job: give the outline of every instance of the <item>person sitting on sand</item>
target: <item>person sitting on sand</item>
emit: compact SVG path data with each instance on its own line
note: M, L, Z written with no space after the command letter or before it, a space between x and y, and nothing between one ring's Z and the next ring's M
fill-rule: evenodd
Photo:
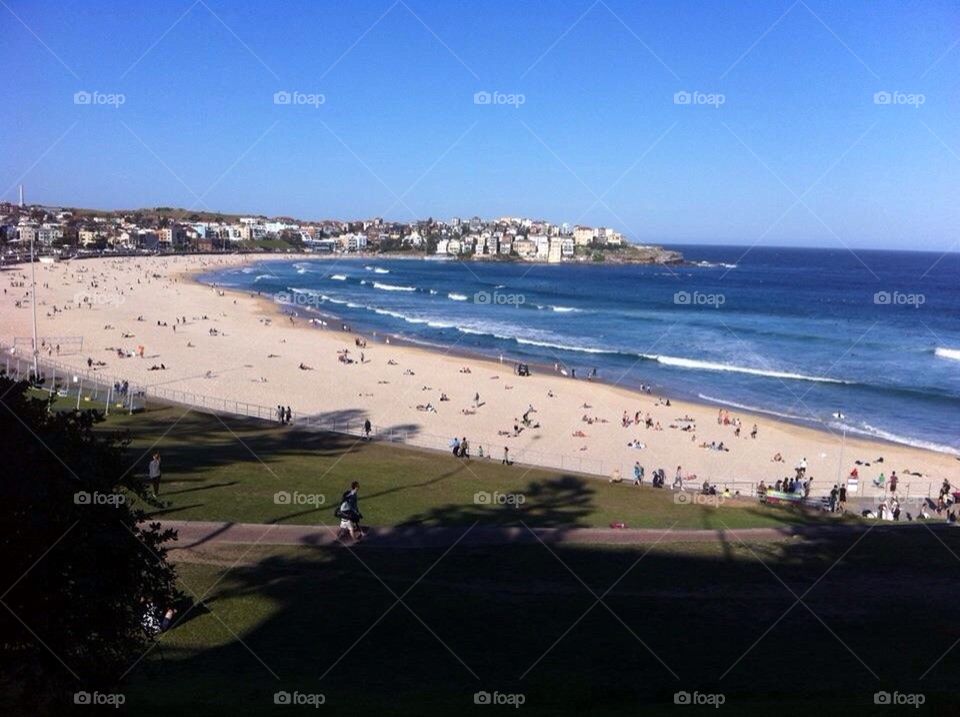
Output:
M772 462L776 462L780 463L784 462L783 458L781 454L782 453L777 452L772 458Z
M310 371L314 370L313 368L301 362L299 365L299 369L302 370L306 371Z
M610 483L622 483L623 479L619 468L615 468L609 480Z

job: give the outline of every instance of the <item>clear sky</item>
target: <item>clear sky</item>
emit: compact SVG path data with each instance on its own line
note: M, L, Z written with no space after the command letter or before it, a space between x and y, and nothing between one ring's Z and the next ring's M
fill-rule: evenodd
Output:
M954 1L682 0L343 1L238 2L223 0L2 0L0 4L5 100L0 119L0 199L14 200L18 180L26 184L29 201L87 207L178 206L312 218L412 218L519 215L613 227L640 241L867 247L948 250L960 236L960 9ZM275 92L290 92L291 103L275 103Z

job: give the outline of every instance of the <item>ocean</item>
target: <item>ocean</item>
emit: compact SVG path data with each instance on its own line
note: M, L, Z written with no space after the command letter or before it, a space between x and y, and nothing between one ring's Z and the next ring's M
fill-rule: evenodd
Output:
M560 367L580 380L595 370L599 379L627 387L651 386L654 393L771 415L794 422L960 454L960 254L746 247L668 246L682 252L690 264L678 266L540 264L372 258L324 258L266 262L204 275L200 281L272 295L302 316L322 317L333 327L345 322L356 330L392 335L440 350Z

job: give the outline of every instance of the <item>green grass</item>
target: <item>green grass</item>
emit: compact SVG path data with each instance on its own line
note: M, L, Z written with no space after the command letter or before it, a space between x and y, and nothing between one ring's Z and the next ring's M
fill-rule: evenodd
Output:
M945 545L922 526L905 531L869 534L854 546L854 536L814 542L788 541L750 546L727 543L628 548L513 546L492 549L458 547L446 555L438 550L316 548L211 547L178 566L185 589L207 598L168 634L121 686L132 714L209 714L288 714L272 704L275 690L323 693L334 713L409 715L492 714L490 707L474 708L473 693L482 690L525 694L521 714L554 715L676 714L672 695L679 690L725 694L725 715L881 714L872 703L875 690L920 692L950 715L958 703L951 683L960 666L960 650L938 659L958 637L953 581L960 531L939 530ZM594 598L614 586L600 606Z
M624 484L613 485L602 479L562 472L501 465L498 461L476 459L465 461L445 454L384 443L360 441L349 436L302 431L261 422L217 417L180 408L155 406L143 414L113 414L103 428L128 428L133 436L131 455L133 474L145 477L150 453L157 449L162 455L163 474L162 499L170 505L156 514L170 518L261 523L330 524L340 495L354 479L361 482L361 508L368 524L382 526L406 524L521 524L564 527L605 527L618 520L629 527L722 528L760 527L823 520L797 512L764 507L749 499L732 500L718 508L675 503L673 492ZM475 503L476 493L521 494L525 502L519 507ZM276 502L278 492L292 496L288 504Z

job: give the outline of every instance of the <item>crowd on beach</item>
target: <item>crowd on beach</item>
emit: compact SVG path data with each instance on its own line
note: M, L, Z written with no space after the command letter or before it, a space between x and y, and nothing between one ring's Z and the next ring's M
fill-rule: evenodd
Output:
M142 371L165 371L164 384L210 379L216 391L235 391L239 381L270 384L270 390L250 387L262 404L276 403L276 420L281 426L293 423L289 380L280 371L263 367L277 365L297 375L291 385L311 391L310 400L297 397L298 412L329 410L310 403L328 382L354 386L353 400L360 398L359 408L403 423L405 407L442 443L455 432L447 447L463 459L538 462L533 446L552 461L569 453L584 455L583 468L604 465L608 476L613 465L629 466L637 455L636 466L688 465L687 471L651 467L634 476L635 485L652 485L717 494L757 491L759 451L774 457L763 472L770 474L769 490L805 496L824 495L830 483L812 483L811 476L784 478L781 469L800 452L758 416L757 423L720 408L714 417L694 405L674 405L668 397L654 397L654 389L645 382L632 398L593 397L604 387L579 388L598 376L595 370L555 365L555 373L577 382L549 378L547 384L524 362L498 366L454 365L455 379L443 371L429 370L402 351L394 351L387 336L374 343L339 321L256 315L260 326L246 332L221 309L245 300L214 285L204 290L214 295L213 302L145 303L142 298L180 294L180 278L155 259L120 259L46 267L56 286L70 285L75 301L64 301L62 290L53 301L40 300L51 324L70 326L72 311L91 317L97 308L106 309L111 323L102 324L103 353L82 354L89 370L135 377ZM295 327L305 331L319 326L348 333L349 347L330 348L329 338L323 352L292 351L281 347L292 334L275 332ZM860 499L864 487L903 504L896 472L865 480L850 497ZM11 304L30 298L25 275L10 274ZM40 348L49 355L78 357L75 348L56 341L43 341ZM263 346L260 363L246 350L244 363L226 352L241 350L249 335L251 345ZM217 363L194 365L183 357L198 356L210 361L211 347L223 344ZM931 515L951 513L950 495L927 506ZM846 503L840 496L850 481L838 482L834 507ZM341 368L352 376L342 381L330 373ZM137 309L123 313L121 305L139 300ZM401 391L376 389L393 382ZM739 473L746 465L753 475L742 477ZM212 382L220 375L231 375L230 380ZM331 410L355 408L342 403Z

